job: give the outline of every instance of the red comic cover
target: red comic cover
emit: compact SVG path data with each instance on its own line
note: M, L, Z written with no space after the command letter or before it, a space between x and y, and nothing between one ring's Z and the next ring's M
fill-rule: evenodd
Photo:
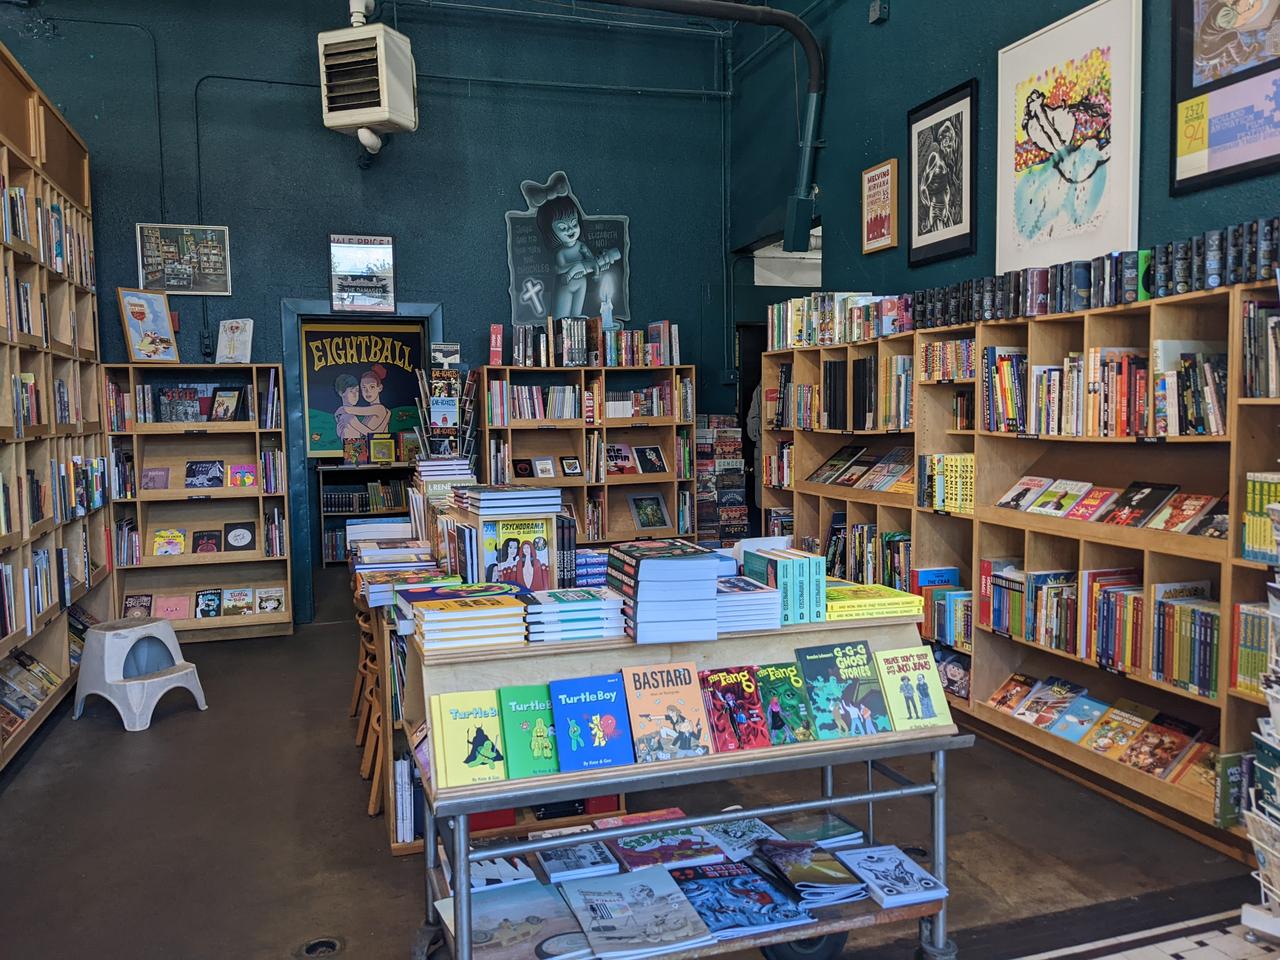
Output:
M699 678L716 752L729 752L770 746L771 742L753 667L743 666L728 669L700 671Z

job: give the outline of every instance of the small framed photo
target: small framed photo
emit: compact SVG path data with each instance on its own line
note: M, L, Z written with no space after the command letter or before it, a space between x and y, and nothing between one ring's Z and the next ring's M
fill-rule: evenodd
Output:
M394 242L392 236L330 234L331 286L331 309L335 312L394 313L396 309L394 259Z
M554 479L556 475L554 463L553 459L549 457L540 457L533 460L534 472L535 477L542 479Z
M664 497L659 493L628 494L630 511L637 530L643 531L667 528L672 526Z
M583 475L581 464L579 458L575 457L560 457L561 471L565 477L579 477Z
M667 473L668 469L661 447L657 446L635 446L633 450L634 459L638 466L640 473Z
M895 157L862 171L861 184L862 252L866 254L896 247L898 243L898 165Z
M125 338L131 362L150 363L180 363L167 295L142 289L116 288Z
M228 296L232 295L228 226L139 223L136 227L139 286L145 290L177 295Z
M236 389L219 389L214 392L208 420L214 422L222 422L234 420L240 397L240 391Z
M370 438L369 447L369 458L371 463L390 463L395 462L395 438L389 434L378 434Z
M512 473L515 478L520 479L529 479L534 477L533 460L526 458L518 458L512 460Z

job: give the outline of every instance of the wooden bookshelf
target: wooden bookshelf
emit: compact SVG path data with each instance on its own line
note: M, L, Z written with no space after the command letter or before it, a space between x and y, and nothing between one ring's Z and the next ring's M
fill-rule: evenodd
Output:
M282 368L278 365L119 364L103 366L102 396L121 395L120 409L105 409L112 485L118 464L133 463L134 489L114 489L107 533L115 547L116 527L126 519L136 524L142 554L135 562L123 563L117 551L112 613L119 616L126 595L176 596L214 588L284 588L284 607L278 610L205 618L191 618L172 621L182 643L289 634L293 633L287 457L282 429ZM138 388L151 388L157 417L159 390L169 387L211 384L228 390L253 386L254 410L240 412L244 419L222 422L136 422ZM192 542L196 531L225 531L227 524L253 524L256 535L249 549L229 549L225 539L219 552L194 553ZM186 488L187 463L198 460L222 461L225 485L211 488ZM186 532L186 549L182 555L154 555L154 533L166 529L180 529ZM272 556L266 541L267 523L276 520L284 527L284 551ZM256 483L245 486L231 486L232 465L253 465ZM144 470L167 469L167 486L144 488ZM267 474L263 454L274 452L278 465L274 485ZM276 408L268 427L266 404L273 383Z
M479 454L483 483L496 482L495 450L505 446L507 474L512 483L561 487L578 520L578 545L585 546L644 538L694 536L696 505L694 459L696 398L696 371L693 365L643 367L542 367L484 366L480 383ZM493 424L495 392L501 383L509 388L569 386L577 390L579 417L542 420L516 418L514 409L505 423ZM602 452L610 444L659 447L668 468L666 472L616 475L589 471L589 451L594 445ZM606 394L664 386L669 387L671 410L650 416L606 417L604 403ZM668 526L637 528L630 499L647 494L661 494L671 522ZM512 460L551 458L556 476L549 478L514 476ZM578 476L564 476L561 457L577 458L583 473ZM584 393L590 392L595 398L593 419L585 419ZM587 525L588 511L601 517L598 531L589 535ZM681 469L680 449L688 445L688 476ZM684 391L689 399L681 414L680 397ZM687 503L682 526L680 507L682 496Z
M0 44L0 202L8 212L13 188L13 204L24 206L30 236L24 239L0 211L0 377L9 398L0 404L0 474L8 490L11 529L0 533L0 564L14 576L15 629L0 638L0 657L22 647L62 678L62 683L0 748L0 769L12 760L74 686L78 671L70 661L68 617L56 584L48 603L24 596L23 579L47 555L55 573L57 552L65 550L71 583L68 601L105 620L112 615L106 507L53 511L53 475L76 461L106 457L99 393L97 306L93 268L93 235L87 147L9 51ZM14 403L14 379L27 376L38 394L26 419ZM43 486L38 498L33 498L25 481L30 474ZM55 250L53 221L61 215L61 248ZM20 311L20 299L30 304L30 312Z
M807 538L820 552L826 545L833 513L844 510L848 523L877 523L879 531L910 530L915 567L956 566L975 597L970 701L948 696L954 710L989 735L1139 810L1211 841L1231 840L1215 828L1212 805L1180 787L1102 757L986 706L986 701L1012 672L1062 677L1087 687L1090 694L1111 703L1124 696L1218 732L1223 753L1251 749L1250 734L1266 707L1262 697L1230 687L1233 604L1264 599L1271 566L1241 557L1246 472L1273 470L1280 454L1280 399L1243 397L1243 314L1248 301L1275 300L1275 283L1268 280L1082 312L933 328L855 344L770 351L763 355L762 389L777 387L780 365L791 364L792 383L820 384L821 360L898 348L913 339L916 359L911 430L888 436L872 431L826 431L774 428L766 405L762 426L763 455L775 455L781 443L793 441L793 480L787 487L764 488L762 509L792 509L797 543ZM981 373L982 350L990 345L1026 347L1029 365L1060 365L1066 353L1115 344L1150 348L1155 340L1226 340L1228 347L1226 434L1216 436L1099 438L996 433L981 428L988 403ZM1184 580L1210 580L1220 619L1218 686L1210 697L1151 677L1146 667L1122 675L1080 657L978 626L976 573L983 558L1022 557L1025 570L1140 568L1144 598L1143 663L1150 665L1155 584ZM995 506L998 499L1023 475L1079 480L1120 489L1137 480L1179 483L1181 492L1231 496L1230 533L1226 540L1042 516ZM879 453L899 444L912 444L915 453L974 453L976 507L972 515L938 512L904 496L810 482L806 478L844 444L853 442ZM928 342L974 338L977 378L929 379L923 377L922 348ZM973 427L956 425L952 415L953 395L975 392ZM1154 434L1154 384L1150 385L1147 431Z
M345 509L328 506L329 493L351 494L367 492L369 483L401 481L407 489L412 484L414 464L403 462L352 464L345 463L323 464L316 468L319 488L320 518L323 537L322 550L322 565L347 565L345 549L340 553L330 549L331 534L345 530L345 523L348 518L409 516L407 491L404 506L379 509Z

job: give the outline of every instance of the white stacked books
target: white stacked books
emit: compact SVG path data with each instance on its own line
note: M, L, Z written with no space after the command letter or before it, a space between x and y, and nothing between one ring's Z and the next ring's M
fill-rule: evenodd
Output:
M781 625L781 593L777 589L769 587L747 577L733 576L719 578L717 582L716 615L719 632L744 631L758 631L779 629Z
M623 600L621 596L606 588L571 588L519 594L519 598L526 606L526 618L530 642L548 642L597 639L620 636L624 633Z
M623 613L627 632L637 643L665 642L669 643L712 640L716 637L716 582L720 561L712 551L681 540L663 540L616 543L609 551L608 585L624 597Z
M561 509L562 496L559 488L509 484L459 487L454 490L454 502L463 509L480 516L533 516L558 513Z

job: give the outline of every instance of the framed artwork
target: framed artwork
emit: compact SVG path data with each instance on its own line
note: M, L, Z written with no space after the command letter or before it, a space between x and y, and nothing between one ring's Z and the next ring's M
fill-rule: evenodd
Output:
M177 295L229 296L232 292L228 228L224 226L188 225L140 223L136 225L136 237L139 283L141 289Z
M215 364L246 364L250 362L253 331L253 318L234 318L220 321Z
M582 476L582 470L579 458L575 457L562 457L560 459L562 473L567 477L578 477Z
M336 312L394 313L396 309L396 297L394 263L394 242L391 236L330 234L331 309Z
M637 530L643 531L666 528L672 526L665 499L661 493L628 494L628 499L631 515Z
M534 458L534 473L536 478L543 479L554 479L556 475L555 470L554 461L549 457Z
M353 319L343 323L303 320L300 332L307 457L344 457L344 441L354 439L372 440L375 434L395 434L421 426L417 403L419 395L417 373L427 359L424 328L418 323L369 320L362 323Z
M125 340L131 362L164 363L179 363L179 355L166 294L139 289L117 288L117 293Z
M1134 249L1137 243L1141 50L1141 0L1100 0L998 52L998 103L996 268L999 272L1093 257L1102 251Z
M898 170L896 157L862 171L861 189L862 247L863 254L894 248L898 245L898 199L897 188Z
M974 197L976 154L977 80L971 79L908 111L908 180L911 191L908 265L914 267L939 260L973 253L975 248Z
M1172 96L1170 194L1178 195L1280 169L1280 124L1277 120L1276 91L1280 82L1280 5L1274 0L1173 0Z

